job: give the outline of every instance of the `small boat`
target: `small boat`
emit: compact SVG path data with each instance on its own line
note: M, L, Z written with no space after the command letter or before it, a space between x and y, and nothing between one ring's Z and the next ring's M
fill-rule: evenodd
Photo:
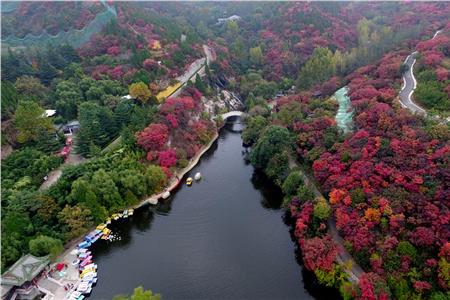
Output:
M113 214L111 217L112 219L117 220L120 218L119 214Z
M170 195L170 193L171 192L167 191L163 193L162 196L163 199L167 199Z
M134 214L134 209L129 209L128 211L128 215L131 216Z
M83 280L85 278L93 278L97 277L97 272L91 272L87 273L84 275L79 277Z
M98 279L96 278L98 277L91 277L87 279L85 278L82 279L82 282L86 282L92 286L96 284Z
M87 269L91 268L96 269L97 269L97 265L95 263L91 263L87 265L84 267Z
M82 282L78 285L77 290L78 291L85 294L89 294L91 292L92 288L92 284L91 284L87 282Z
M97 282L97 278L95 274L94 273L86 275L82 278L82 282L88 282L92 283Z
M202 178L201 173L199 172L197 172L194 177L195 180L198 181Z
M123 217L126 218L128 217L128 210L124 210L123 213Z
M82 253L77 256L81 259L84 259L90 256L91 254L91 253L89 250L88 252Z
M87 264L91 263L92 257L92 255L91 255L87 257L83 259L83 260L79 265L82 267L86 266Z
M90 244L92 243L85 241L84 241L79 244L78 245L79 248L87 248L92 245Z
M83 300L85 298L84 295L83 295L79 292L78 291L74 291L70 296L68 299L71 300Z
M106 221L107 226L108 225L111 224L111 218L108 218Z
M187 177L186 184L187 186L191 186L193 182L193 180L190 176L188 179Z
M106 226L105 224L101 224L97 226L96 229L101 230L102 230L107 227Z
M79 265L79 271L82 271L80 272L85 271L83 270L87 268L85 266L93 263L91 259L87 260L85 260L81 263Z
M96 273L96 269L95 269L91 267L92 268L87 268L82 271L80 275L81 278L82 276L82 278L86 276L87 274L92 273Z

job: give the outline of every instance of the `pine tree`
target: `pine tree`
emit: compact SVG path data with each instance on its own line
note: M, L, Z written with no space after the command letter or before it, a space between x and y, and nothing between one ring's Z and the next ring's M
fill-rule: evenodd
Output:
M195 80L195 86L198 90L204 94L206 91L206 86L204 82L202 80L199 74L197 72Z

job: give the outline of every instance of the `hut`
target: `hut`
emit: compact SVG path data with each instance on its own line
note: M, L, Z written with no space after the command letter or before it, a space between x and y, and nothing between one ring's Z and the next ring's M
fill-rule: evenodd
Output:
M42 257L36 257L28 253L27 255L23 256L6 271L1 275L1 294L2 300L13 299L35 299L42 293L39 289L36 283L36 280L41 273L46 267L49 264L50 260L48 256Z

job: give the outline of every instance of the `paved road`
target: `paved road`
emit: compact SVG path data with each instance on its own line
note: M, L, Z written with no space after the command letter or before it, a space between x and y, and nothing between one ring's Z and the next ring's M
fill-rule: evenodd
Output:
M414 76L413 70L416 60L417 50L409 55L406 59L404 63L408 66L408 70L403 74L403 86L400 92L399 96L401 105L406 108L410 110L411 112L426 115L426 111L422 108L413 102L412 95L417 86L417 82Z
M417 51L412 52L406 59L404 63L408 66L408 70L403 74L403 85L402 89L399 94L400 104L404 107L410 110L411 112L419 114L426 115L426 111L415 103L412 98L412 95L417 86L417 82L415 78L413 73L414 65L416 61ZM442 32L442 30L437 30L432 39L435 39L438 34Z
M46 189L55 184L62 175L62 171L65 166L72 165L77 165L87 160L84 158L79 154L74 153L71 151L70 153L68 157L62 165L58 168L52 171L47 175L48 179L41 184L40 188L41 190ZM72 151L73 149L73 145L72 147Z

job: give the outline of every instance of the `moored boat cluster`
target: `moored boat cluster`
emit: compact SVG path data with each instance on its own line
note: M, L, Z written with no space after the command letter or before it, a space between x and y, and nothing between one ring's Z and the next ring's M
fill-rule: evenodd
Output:
M83 241L79 243L74 251L77 255L77 259L71 263L75 266L78 266L80 281L76 289L67 295L66 299L73 300L82 300L91 293L93 287L97 282L98 279L97 274L97 266L93 261L93 257L89 247L99 239L108 240L113 240L112 231L107 227L111 222L113 220L117 220L121 218L126 218L131 217L134 213L134 209L124 210L122 213L113 214L105 223L99 225L91 232L84 237Z

